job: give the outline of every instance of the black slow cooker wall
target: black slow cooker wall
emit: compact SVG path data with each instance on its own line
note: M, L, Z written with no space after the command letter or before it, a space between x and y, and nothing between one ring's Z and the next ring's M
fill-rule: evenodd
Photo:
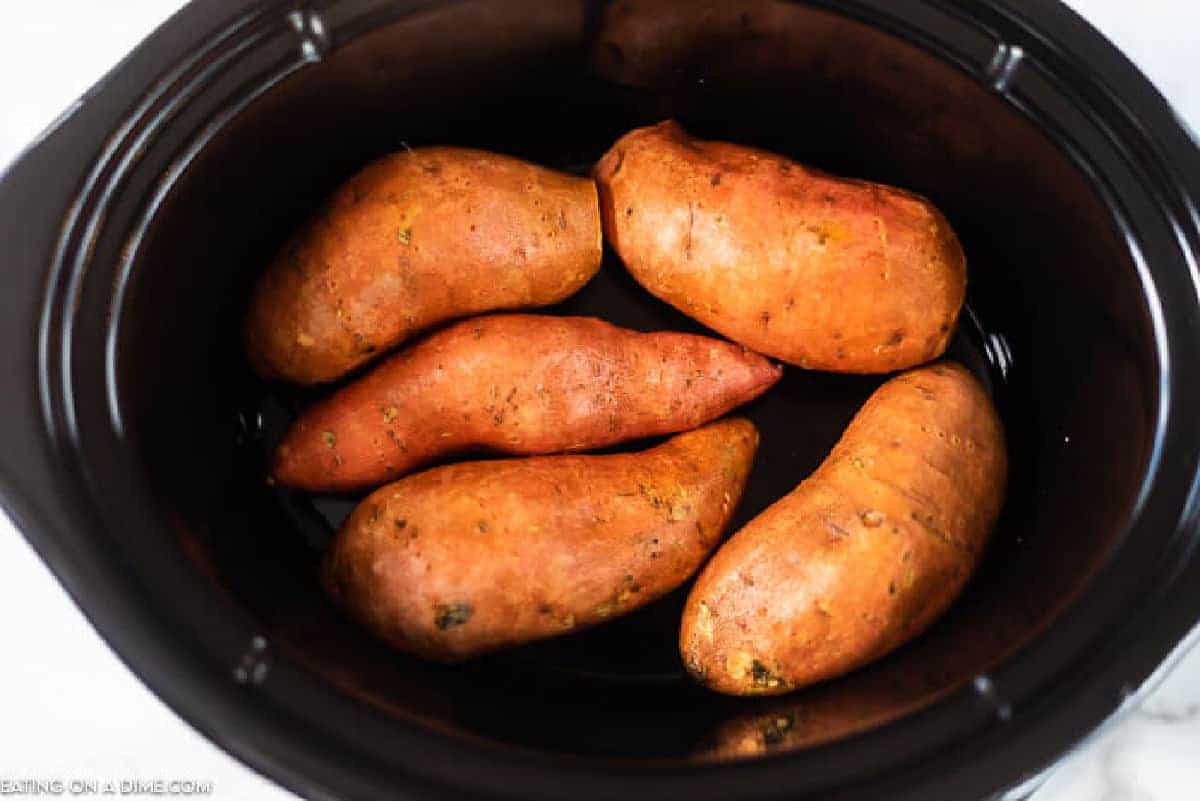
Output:
M115 347L122 420L182 550L231 603L251 613L275 646L355 697L442 728L527 747L643 759L752 752L777 743L741 745L741 724L780 713L790 721L784 745L797 747L840 737L920 708L998 662L1035 635L1079 592L1112 548L1136 499L1155 423L1157 361L1142 289L1116 227L1086 177L1059 148L986 86L914 46L845 18L798 4L772 16L766 57L726 59L711 69L695 62L648 86L616 85L590 69L588 45L599 20L593 7L472 2L431 9L387 23L295 74L243 110L192 161L155 213L139 245ZM609 627L459 668L432 667L374 644L326 604L314 580L319 548L345 502L308 503L265 486L261 461L265 443L307 395L255 382L241 357L238 331L248 287L274 249L339 181L372 159L405 146L448 142L498 150L566 169L586 169L623 130L674 115L697 134L764 146L838 173L889 182L925 193L943 208L962 237L971 264L969 302L981 325L964 322L954 353L986 373L1002 412L1012 451L1010 500L983 567L953 611L924 638L867 670L781 700L735 701L704 693L684 679L674 652L677 596ZM878 379L812 375L793 368L775 393L749 410L765 433L763 450L737 522L747 519L812 470ZM697 327L635 288L610 252L600 277L562 311L596 314L633 327Z

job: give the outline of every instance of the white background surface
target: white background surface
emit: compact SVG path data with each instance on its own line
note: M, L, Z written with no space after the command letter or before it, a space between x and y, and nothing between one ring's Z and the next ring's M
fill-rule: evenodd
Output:
M0 513L0 604L3 638L0 657L0 778L194 779L214 782L213 798L266 800L294 798L225 755L182 722L142 685L106 647L23 540ZM183 3L179 0L40 0L32 4L0 0L0 165L4 165L108 69ZM1061 766L1036 796L1036 801L1194 801L1200 797L1200 651L1196 649L1139 711L1089 742ZM1195 129L1200 128L1200 5L1193 0L1072 0L1069 4L1086 16L1137 61Z

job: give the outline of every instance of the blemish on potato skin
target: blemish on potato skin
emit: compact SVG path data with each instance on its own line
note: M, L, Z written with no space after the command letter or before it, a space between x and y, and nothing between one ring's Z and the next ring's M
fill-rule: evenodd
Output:
M322 439L326 447L331 449L335 447L337 440L335 432L330 430L322 431Z
M864 526L871 528L879 527L884 521L884 515L877 510L871 510L863 511L860 517Z
M692 257L693 239L693 234L695 219L695 204L689 201L688 212L688 226L685 243L684 252L685 260L691 261Z
M714 639L714 631L713 614L707 602L701 601L699 604L696 620L696 626L698 631L702 637L711 643Z
M846 529L831 519L825 518L822 521L829 532L832 540L837 540L846 538L850 536L850 532Z
M695 680L702 686L707 686L708 683L706 670L694 653L687 656L686 668Z
M358 332L354 332L352 336L355 346L356 352L363 354L368 354L372 353L376 350L376 346L366 340L362 333Z
M436 604L434 610L434 624L440 630L447 630L461 626L467 623L473 615L473 607L467 602L454 602L449 604Z
M750 668L751 686L756 689L774 689L784 685L783 680L774 674L759 660L755 659Z

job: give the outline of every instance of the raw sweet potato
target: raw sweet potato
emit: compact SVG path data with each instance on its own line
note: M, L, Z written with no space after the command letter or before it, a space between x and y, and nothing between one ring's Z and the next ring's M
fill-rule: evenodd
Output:
M514 314L482 317L460 322L400 353L307 411L296 421L276 451L273 476L278 483L316 491L352 490L384 483L445 455L476 447L513 454L539 454L597 448L640 437L673 433L700 425L763 393L778 380L781 370L762 357L726 341L679 333L637 333L596 319Z
M372 164L343 185L321 211L284 248L257 283L246 318L245 337L249 360L260 375L308 385L336 379L434 323L491 310L528 308L554 304L579 290L598 270L601 257L601 233L594 183L494 153L450 147L431 147L397 153Z
M380 638L399 649L440 661L457 661L491 650L575 631L629 612L673 590L694 573L720 537L740 497L759 438L752 423L730 418L678 436L648 451L610 455L569 455L461 463L416 474L377 490L358 506L338 533L324 564L323 581L328 592L350 615Z
M650 292L713 329L757 351L806 368L853 373L889 372L934 359L945 350L964 298L966 279L965 256L947 221L927 200L895 188L833 177L767 152L733 144L693 140L673 120L633 131L620 139L595 167L606 236L637 281Z
M883 385L866 403L817 472L741 529L715 555L696 582L685 607L679 645L689 672L708 687L728 694L778 694L848 672L886 654L924 630L951 604L975 567L1002 505L1006 474L1006 455L1001 426L987 395L970 373L958 365L943 363L904 373Z

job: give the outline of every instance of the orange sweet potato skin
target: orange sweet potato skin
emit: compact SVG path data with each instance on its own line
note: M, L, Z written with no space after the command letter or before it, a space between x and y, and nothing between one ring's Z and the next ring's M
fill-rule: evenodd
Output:
M492 310L529 308L553 304L578 291L598 270L601 258L601 230L593 181L563 174L505 156L463 148L431 147L397 153L372 164L341 186L321 211L284 247L256 284L245 322L245 346L252 366L263 377L310 385L336 379L423 329L446 320Z
M445 455L477 447L512 454L538 454L592 449L642 437L672 433L696 427L762 394L780 378L781 370L764 358L726 341L682 333L637 333L596 319L513 314L485 316L457 323L387 360L365 376L311 408L296 421L277 448L272 473L275 482L314 491L344 491L373 486L395 478Z
M680 649L690 674L710 688L728 694L778 694L846 673L888 653L929 626L953 601L974 569L1002 505L1006 475L1006 454L1001 425L985 392L965 369L950 362L906 372L883 385L866 403L818 471L740 530L718 551L697 580L686 605L680 633Z
M375 491L353 512L335 538L324 564L323 583L332 598L363 626L394 647L434 660L453 662L496 649L579 630L633 610L671 591L693 574L720 537L741 495L759 438L751 422L729 418L680 435L648 451L601 456L569 455L453 464L413 475Z
M966 260L957 238L943 216L925 199L887 186L829 176L768 152L734 144L694 140L673 120L632 132L619 139L595 167L605 234L636 280L653 294L715 330L759 352L805 368L848 373L882 373L905 368L937 358L946 348L965 296Z

